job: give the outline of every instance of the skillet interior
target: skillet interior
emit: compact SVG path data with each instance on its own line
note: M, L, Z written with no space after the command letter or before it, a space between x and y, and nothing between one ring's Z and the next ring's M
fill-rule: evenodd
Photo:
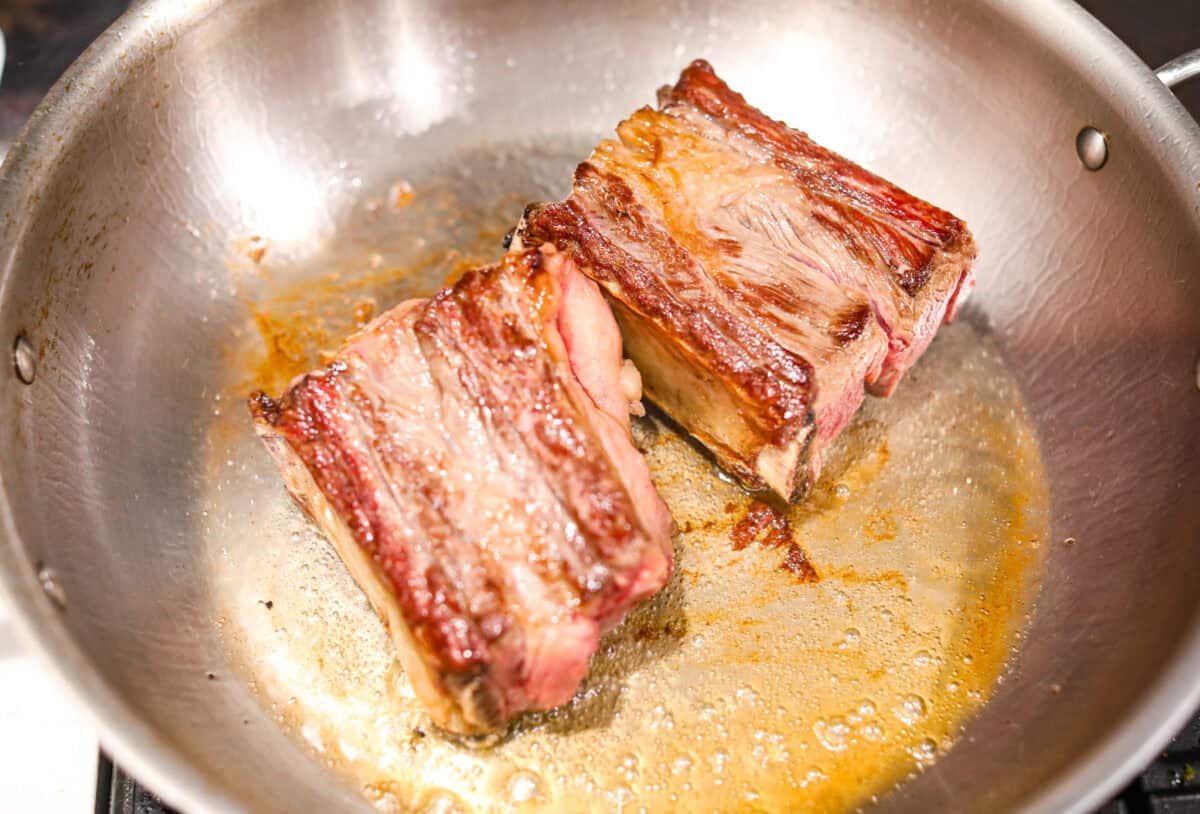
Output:
M1147 77L1128 72L1129 54L1063 4L1047 11L949 2L746 4L736 14L703 4L523 5L262 2L150 4L124 19L55 96L64 112L39 115L4 167L3 337L27 331L41 357L34 385L4 384L5 575L46 643L101 716L116 756L175 801L279 810L362 806L277 729L240 683L205 678L224 659L194 540L204 518L196 497L215 382L230 364L219 349L246 317L239 291L246 237L268 235L275 268L297 272L348 262L368 249L404 259L420 234L377 233L360 219L362 200L418 167L458 162L472 170L460 180L482 202L509 190L561 192L565 166L693 56L704 55L759 105L968 220L981 244L976 316L990 326L1035 418L1052 489L1054 538L1079 542L1050 548L1043 597L1014 671L956 749L882 807L1063 810L1120 781L1116 766L1156 747L1195 695L1198 505L1196 351L1200 346L1199 228L1195 128ZM1114 154L1101 173L1086 173L1073 154L1074 133L1087 122L1108 131ZM60 615L37 592L33 564L52 566L69 600Z

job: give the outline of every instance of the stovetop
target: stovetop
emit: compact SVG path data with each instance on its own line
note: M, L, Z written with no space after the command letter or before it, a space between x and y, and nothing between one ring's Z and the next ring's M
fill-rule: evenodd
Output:
M8 54L0 87L0 147L7 145L46 91L79 53L129 4L129 0L0 0L0 29L6 37ZM1096 814L1200 814L1200 714L1166 748L1119 796L1100 809ZM1200 3L1195 0L1171 0L1152 3L1131 3L1126 0L1079 0L1083 5L1122 38L1152 67L1200 45ZM96 814L165 814L172 811L102 754L97 773ZM1200 117L1200 80L1176 89L1180 99L1194 116Z

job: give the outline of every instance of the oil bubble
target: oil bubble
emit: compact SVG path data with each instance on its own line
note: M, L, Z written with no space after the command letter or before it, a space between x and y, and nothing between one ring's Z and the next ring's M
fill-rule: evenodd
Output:
M509 801L515 804L522 804L537 799L540 795L540 778L534 773L523 770L519 770L510 776L507 786Z
M837 645L838 648L843 650L857 648L861 639L861 634L859 630L855 628L848 628L843 633L842 638Z
M906 725L911 726L915 724L925 717L927 709L924 699L917 695L911 694L902 697L893 711L897 719Z
M935 741L930 738L925 738L910 750L910 753L914 758L923 763L927 763L932 761L936 758L938 749Z
M829 719L821 718L813 726L813 730L820 743L828 750L832 752L840 752L847 747L851 732L849 725L842 716L835 716Z

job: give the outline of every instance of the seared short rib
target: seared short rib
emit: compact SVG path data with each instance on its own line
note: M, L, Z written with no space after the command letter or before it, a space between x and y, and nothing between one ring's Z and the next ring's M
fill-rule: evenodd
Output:
M517 234L526 246L548 241L573 254L602 287L613 306L629 354L644 376L647 395L715 454L748 488L768 488L788 500L797 498L819 472L822 448L842 429L863 400L864 390L888 395L971 288L975 246L965 223L811 141L806 135L765 116L728 87L704 61L688 66L675 86L660 91L658 109L643 108L618 125L616 139L604 140L576 171L573 193L563 202L530 207Z
M406 302L379 317L348 340L329 366L298 379L278 401L256 392L249 402L257 430L280 466L290 493L327 534L394 637L413 688L440 726L472 735L497 730L522 710L551 708L570 699L584 676L600 635L617 624L634 605L662 587L672 571L672 522L630 437L629 411L641 405L638 374L623 358L619 332L596 284L576 271L571 259L548 248L507 254L499 264L470 272L431 299Z

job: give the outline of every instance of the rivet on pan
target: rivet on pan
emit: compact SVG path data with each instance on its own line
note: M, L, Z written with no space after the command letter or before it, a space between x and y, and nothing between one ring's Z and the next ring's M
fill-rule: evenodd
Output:
M37 360L36 352L28 339L24 334L20 334L15 341L13 352L13 363L16 374L20 381L26 384L31 384L36 376Z
M1200 388L1200 358L1198 356L1196 366L1196 374L1195 383L1198 391Z
M1086 126L1079 131L1076 140L1076 146L1077 154L1081 162L1088 170L1097 171L1104 166L1108 158L1108 146L1106 134L1092 126Z
M66 606L66 595L53 570L43 564L39 564L37 571L37 577L44 593L58 609L63 610Z

